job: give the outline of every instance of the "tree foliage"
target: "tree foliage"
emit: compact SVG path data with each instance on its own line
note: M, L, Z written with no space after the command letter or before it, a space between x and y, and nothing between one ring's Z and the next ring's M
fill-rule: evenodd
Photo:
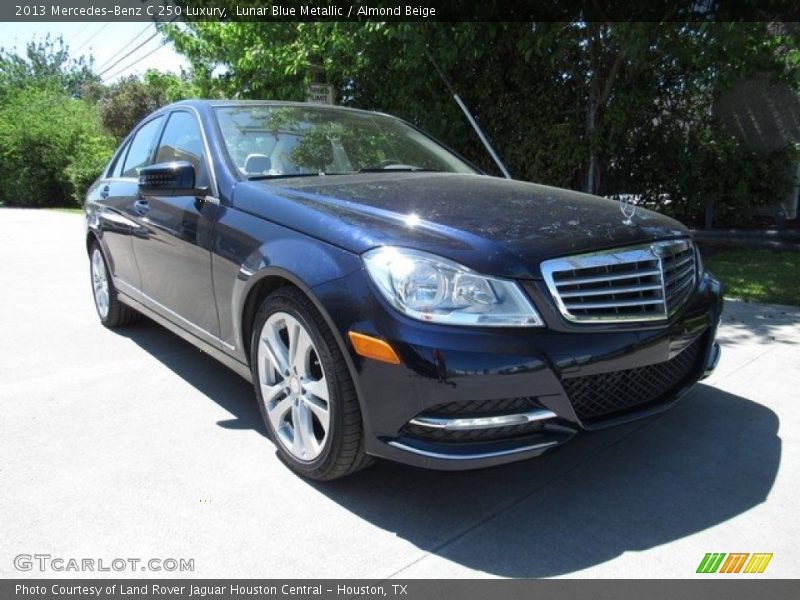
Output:
M119 139L125 136L142 117L165 104L194 94L194 89L184 76L148 72L143 78L131 77L110 86L103 85L95 73L92 59L72 59L62 38L30 42L22 55L0 48L0 202L7 205L42 206L82 203L85 192L106 165Z
M96 108L82 99L70 97L61 91L28 87L8 96L0 107L0 202L12 206L49 206L67 203L71 200L80 203L85 190L96 177L113 149L113 139L101 129Z
M490 172L497 172L427 57L433 57L457 93L465 100L515 177L604 194L635 193L654 205L693 222L700 220L711 197L725 218L746 214L729 208L771 202L785 194L791 181L784 171L792 159L790 147L766 158L744 148L721 127L713 111L717 97L737 81L759 72L798 85L798 35L792 29L777 31L766 23L305 23L189 23L182 27L163 26L167 34L192 63L197 85L206 96L303 100L307 83L328 82L336 88L339 103L394 113L426 129ZM768 182L760 178L767 173L774 175Z
M0 48L0 202L7 205L42 206L79 202L88 186L97 176L113 148L113 139L100 127L98 111L93 102L101 86L98 77L94 74L92 59L72 59L62 39L46 37L43 41L28 43L24 57Z
M331 83L340 104L394 113L425 129L489 172L498 172L451 97L450 85L465 101L516 178L611 195L638 194L648 204L698 224L711 205L723 223L745 218L750 207L773 202L790 190L796 151L790 146L766 156L746 148L723 127L715 112L718 97L741 79L763 74L798 88L800 64L798 28L788 24L704 22L631 23L623 22L547 23L199 22L159 26L192 65L192 76L151 73L107 86L94 74L92 59L72 59L63 40L50 38L29 44L22 56L0 49L0 153L3 173L13 177L27 169L50 177L39 200L14 182L0 182L0 196L4 202L62 203L80 195L111 153L111 139L120 140L143 116L167 103L189 96L304 100L308 83ZM42 152L42 148L75 153L67 157ZM232 5L232 0L209 0L208 5ZM431 60L440 68L449 84L439 78Z
M42 40L28 42L24 56L0 47L0 103L10 91L32 87L60 91L71 97L80 97L99 84L99 78L94 72L94 64L91 58L72 58L69 53L69 49L61 37L52 38L48 35Z
M185 77L171 74L162 74L151 69L143 77L129 76L107 87L99 101L103 126L118 139L124 138L140 120L152 112L169 103L197 95L195 89Z

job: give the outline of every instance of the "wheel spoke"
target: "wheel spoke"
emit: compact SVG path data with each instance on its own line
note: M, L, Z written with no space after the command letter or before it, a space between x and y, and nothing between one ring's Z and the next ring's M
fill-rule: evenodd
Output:
M329 394L326 380L324 376L318 380L308 379L302 381L303 387L315 397L327 402L329 401Z
M271 407L267 404L267 412L273 428L276 432L285 426L285 418L291 409L293 414L293 401L291 397L287 396L280 400Z
M288 342L288 349L287 356L289 367L294 366L295 360L295 355L297 351L297 339L302 329L299 323L294 318L286 318L285 324Z
M305 458L307 450L306 439L306 429L301 412L301 407L298 405L292 405L292 417L293 429L292 452L299 458Z
M328 431L330 423L330 415L328 403L312 397L306 397L307 406L311 413L316 416L326 436Z
M310 336L298 323L297 328L299 333L296 338L292 354L292 361L291 365L297 374L302 378L308 376L308 360L310 352L313 348L313 344Z
M309 406L301 402L299 406L303 433L303 439L307 455L316 456L321 450L321 443L317 440L314 428L314 422L311 410Z
M262 379L261 386L262 398L269 411L270 406L280 393L284 392L285 388L284 383L269 384Z
M266 336L262 337L262 343L275 369L283 376L288 370L289 365L286 347L283 344L274 328L270 328Z

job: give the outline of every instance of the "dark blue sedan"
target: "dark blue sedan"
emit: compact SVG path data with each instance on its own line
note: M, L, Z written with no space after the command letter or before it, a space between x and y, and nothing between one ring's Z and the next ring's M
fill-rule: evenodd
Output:
M419 130L391 116L358 110L298 103L187 101L168 106L149 116L127 137L87 196L87 243L95 305L104 326L126 326L144 313L252 381L267 430L285 464L308 478L331 479L353 473L377 457L438 469L470 469L531 457L560 446L580 430L592 430L650 415L669 407L684 391L713 369L720 354L715 335L721 312L720 285L705 269L685 227L654 212L571 191L487 176Z

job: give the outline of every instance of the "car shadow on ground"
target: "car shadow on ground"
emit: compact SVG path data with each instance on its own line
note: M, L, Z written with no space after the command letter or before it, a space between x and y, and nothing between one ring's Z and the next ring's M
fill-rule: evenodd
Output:
M569 574L608 561L624 553L640 551L662 545L725 522L765 501L773 484L781 458L778 416L765 406L700 383L677 406L657 417L596 433L582 435L560 449L537 459L471 472L433 472L380 461L371 468L343 480L307 484L357 516L416 545L424 551L477 571L508 577L543 577ZM234 415L232 420L218 423L225 428L265 431L250 385L228 369L156 325L128 329L124 333L209 398ZM690 573L703 556L687 557Z
M115 332L130 339L203 394L233 415L231 419L218 422L219 426L229 429L255 430L266 438L267 433L259 412L251 384L210 356L154 322L143 317L136 325L115 330Z

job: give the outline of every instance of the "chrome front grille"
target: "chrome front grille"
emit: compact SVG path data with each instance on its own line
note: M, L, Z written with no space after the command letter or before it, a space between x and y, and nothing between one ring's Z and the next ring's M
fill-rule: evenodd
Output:
M542 263L541 268L544 279L562 315L571 322L629 322L665 319L684 303L696 283L696 266L695 251L691 240L682 239L649 244L549 260Z

